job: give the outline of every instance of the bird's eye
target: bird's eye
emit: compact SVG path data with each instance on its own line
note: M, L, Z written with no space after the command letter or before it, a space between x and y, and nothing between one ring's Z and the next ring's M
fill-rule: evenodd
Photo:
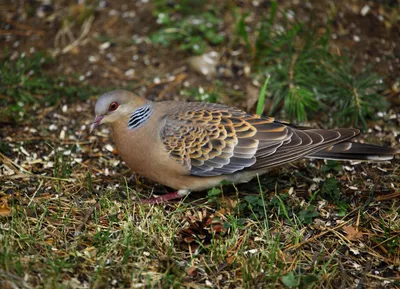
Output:
M117 109L119 105L117 102L112 102L109 106L109 111L113 111Z

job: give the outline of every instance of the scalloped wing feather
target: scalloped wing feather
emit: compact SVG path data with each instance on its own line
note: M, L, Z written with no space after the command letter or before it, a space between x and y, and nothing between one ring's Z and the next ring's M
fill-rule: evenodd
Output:
M244 170L257 170L272 167L293 161L354 137L360 131L353 129L338 129L330 130L295 128L285 123L275 121L273 118L262 118L256 115L248 114L240 110L222 105L202 103L176 103L168 110L165 116L165 124L161 130L161 138L165 147L172 158L187 168L190 174L196 176L209 176L228 175Z
M289 135L285 125L275 123L273 118L261 118L255 115L251 115L237 109L221 105L200 103L188 103L176 109L172 109L167 113L164 126L161 132L161 137L165 147L172 158L187 168L192 176L215 176L229 174L251 167L257 162L256 156L260 142L269 144L263 146L265 151L275 151Z

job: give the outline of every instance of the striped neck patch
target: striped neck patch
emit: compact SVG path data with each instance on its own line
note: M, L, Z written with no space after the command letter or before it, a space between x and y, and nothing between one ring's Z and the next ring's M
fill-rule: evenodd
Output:
M150 104L147 104L135 110L130 117L128 124L128 128L131 129L135 129L139 127L143 124L149 119L153 112Z

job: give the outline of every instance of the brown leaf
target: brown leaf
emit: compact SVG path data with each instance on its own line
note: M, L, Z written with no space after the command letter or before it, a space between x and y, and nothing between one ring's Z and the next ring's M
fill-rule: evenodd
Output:
M346 238L351 241L354 241L362 238L363 234L363 233L358 231L358 229L351 226L344 226L343 229L346 234Z
M247 111L251 111L255 106L257 102L259 97L259 93L260 89L251 84L249 84L246 86L247 104Z
M190 276L194 277L198 275L197 274L198 272L196 267L192 267L188 268L185 270L187 275Z
M49 238L45 240L45 243L49 245L53 245L54 243L54 239L53 238Z
M7 203L4 203L0 205L0 216L10 216L11 214L11 210L12 212L11 208L8 207Z

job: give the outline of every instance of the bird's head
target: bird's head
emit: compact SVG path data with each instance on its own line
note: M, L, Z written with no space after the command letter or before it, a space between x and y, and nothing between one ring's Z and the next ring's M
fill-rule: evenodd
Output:
M95 112L96 116L90 128L90 133L98 126L103 123L112 123L119 120L124 117L131 114L136 108L144 104L146 101L133 93L129 91L123 90L117 90L108 92L100 96L96 103L95 108Z

